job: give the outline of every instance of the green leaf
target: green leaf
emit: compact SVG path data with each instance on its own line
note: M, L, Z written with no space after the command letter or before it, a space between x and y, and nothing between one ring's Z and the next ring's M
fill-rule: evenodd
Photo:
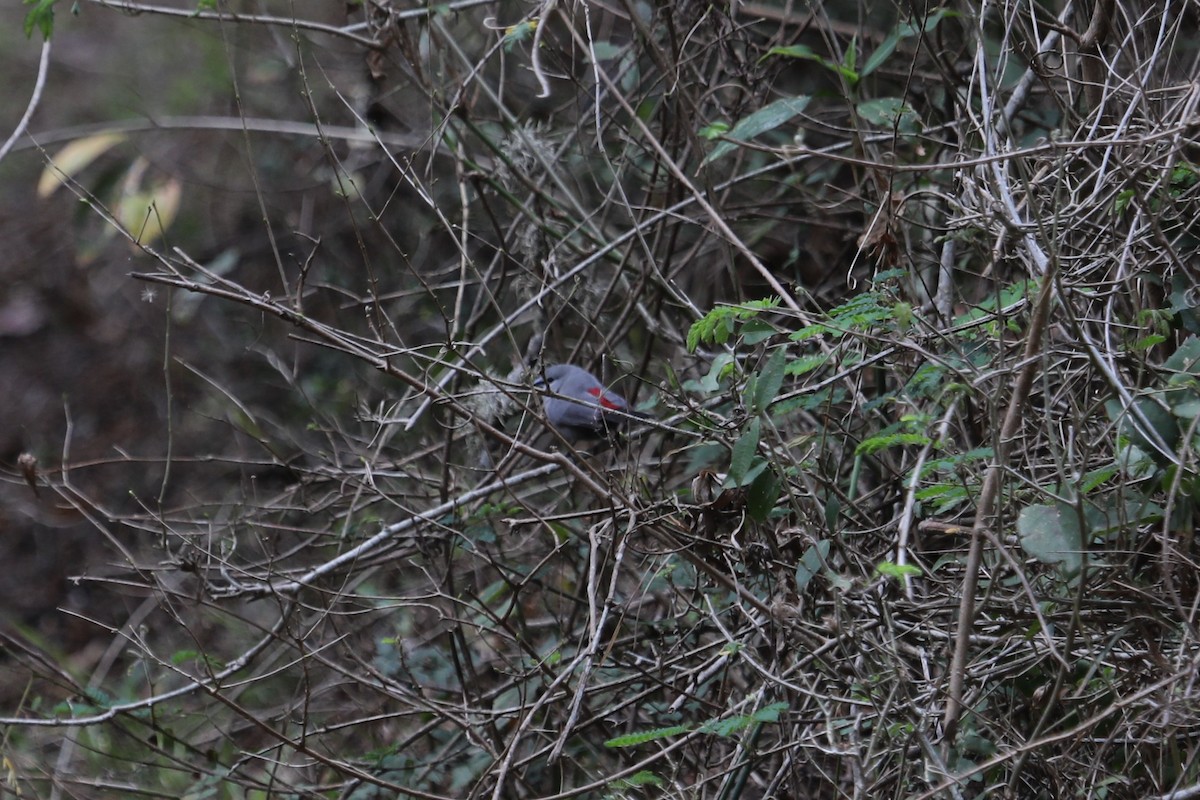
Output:
M726 737L737 733L754 724L776 723L781 714L789 708L786 702L777 702L762 708L750 715L738 715L725 719L714 719L704 722L697 730L701 732ZM635 746L641 744L686 733L692 729L689 725L676 725L613 738L606 741L605 745L610 748Z
M732 371L735 359L731 353L720 353L714 358L706 376L698 381L688 381L684 384L684 388L690 391L697 391L709 394L714 393L720 390L720 381L725 375L727 371Z
M755 722L766 723L770 723L777 722L781 713L789 708L787 702L776 702L756 711L751 717Z
M764 320L758 319L750 319L743 324L739 332L740 339L744 345L753 346L773 337L779 333L776 327Z
M788 46L779 46L771 48L763 57L764 58L775 55L817 61L824 61L823 57L819 56L814 50L806 45L792 45Z
M998 311L1009 309L1018 303L1028 298L1036 296L1040 287L1040 279L1034 278L1019 281L1000 290L998 300L996 296L992 296L979 302L975 308L955 318L954 326L959 327L993 315Z
M857 104L856 110L860 117L873 125L889 128L895 127L906 133L916 132L920 128L921 120L916 111L901 98L890 97L874 99Z
M715 307L691 325L687 337L688 352L694 352L696 347L703 342L709 342L717 344L724 344L733 332L735 321L753 319L764 311L776 308L781 302L778 297L769 297L764 299L750 302L737 306L722 305Z
M803 341L833 332L833 330L827 326L822 324L814 324L796 331L789 335L790 341Z
M781 492L782 486L774 471L766 468L767 462L763 460L764 468L753 480L747 493L747 511L751 518L758 522L764 522L774 509Z
M785 348L779 347L773 351L766 364L760 371L754 395L751 399L751 412L756 413L764 413L780 391L784 379L787 356Z
M883 325L894 322L897 309L895 303L881 293L869 291L855 296L845 303L827 312L825 322L811 325L790 334L789 338L793 341L802 341L819 336L828 335L836 339L842 338L852 331L870 331L877 330Z
M739 715L724 719L714 719L703 724L698 730L702 732L727 737L738 733L754 724L773 723L778 721L780 714L789 707L785 702L778 702L758 710L750 715Z
M829 540L820 540L806 550L796 568L795 577L797 592L802 592L816 575L820 574L824 561L828 554L831 544Z
M637 117L644 122L648 122L653 119L656 112L657 103L653 97L649 97L637 106Z
M775 128L803 112L811 98L802 95L777 100L761 108L739 121L728 134L728 139L746 141ZM703 161L702 166L710 163L726 155L738 146L737 142L721 141Z
M31 6L25 17L23 28L26 37L30 39L35 28L41 33L44 39L49 39L53 33L54 11L54 6L57 0L23 0L24 5Z
M894 433L870 438L859 444L855 451L855 455L869 455L884 449L896 446L923 445L929 444L932 440L924 434L908 433Z
M1172 408L1172 413L1179 418L1190 420L1200 416L1200 397L1196 397L1176 404Z
M1125 408L1117 399L1111 399L1105 402L1105 408L1109 418L1118 423L1118 433L1147 453L1162 466L1171 460L1159 448L1151 443L1148 435L1151 431L1161 439L1167 449L1174 450L1181 437L1179 425L1169 411L1149 396L1135 397L1131 409ZM1132 409L1136 409L1149 425L1148 430Z
M1052 505L1034 505L1023 508L1018 517L1017 526L1022 546L1030 555L1044 563L1060 565L1066 575L1071 576L1078 574L1083 562L1083 551L1078 518L1073 508L1065 504Z
M741 484L733 484L730 479L727 479L723 486L725 488L738 488L742 486L752 485L769 467L769 462L762 458L756 456L753 460L750 467L741 478Z
M939 483L918 490L915 494L916 498L923 502L928 501L933 504L932 514L941 515L971 499L971 494L969 489L961 484Z
M786 374L794 376L799 376L818 368L827 363L830 357L828 353L820 353L812 355L806 356L794 360L787 365Z
M642 770L624 779L613 781L610 785L616 788L621 788L645 786L660 786L664 783L663 779L652 772L647 770Z
M947 7L943 7L935 10L925 19L922 28L923 32L928 33L933 31L944 18L956 18L962 16L960 12ZM910 22L900 26L904 29L911 31L911 33L906 33L905 36L916 35L918 29Z
M1128 479L1135 482L1151 478L1158 470L1156 463L1150 455L1142 449L1133 445L1125 445L1118 448L1117 455L1115 462L1118 467Z
M612 748L636 746L644 743L674 736L689 732L691 728L686 725L675 725L617 737L608 740L604 743L606 747Z
M752 461L757 453L761 424L760 419L754 418L750 423L747 429L739 438L732 448L731 461L728 476L734 486L743 486Z
M809 47L804 45L792 45L771 48L762 58L760 62L770 56L782 56L815 61L833 72L837 73L854 84L860 79L860 75L852 69L828 59L818 54Z
M625 52L626 47L615 44L610 41L596 41L592 43L590 55L594 57L596 61L612 60Z
M177 666L195 661L200 655L198 651L192 650L180 650L171 655L170 661L173 665Z
M1200 297L1194 292L1189 277L1182 274L1177 274L1172 278L1170 298L1171 302L1170 311L1172 315L1176 316L1178 324L1191 333L1200 333Z
M904 22L896 26L873 53L864 66L859 77L865 77L880 67L892 54L900 41L918 35L918 28L911 22ZM921 28L926 32L931 32L946 16L960 16L949 8L939 8L932 12L925 20Z
M631 49L623 55L615 71L620 75L619 84L623 92L627 95L633 94L642 83L642 75L638 57Z
M946 457L928 461L922 469L919 477L923 479L935 472L939 472L952 474L969 466L974 462L989 461L994 457L994 449L989 447L971 449L963 453L955 454Z
M1130 528L1134 528L1150 523L1158 523L1163 519L1165 511L1162 507L1144 497L1139 500L1129 499L1122 505L1098 505L1091 502L1084 506L1084 514L1088 532L1092 537L1106 537Z
M913 577L921 575L922 571L920 567L909 564L897 564L893 562L885 561L877 564L875 568L875 574L895 579L902 579L906 577Z
M1172 376L1172 381L1183 375L1194 377L1200 377L1200 339L1195 336L1189 336L1167 360L1164 365L1167 370L1180 374Z
M1129 347L1130 350L1136 352L1144 352L1149 350L1166 340L1167 337L1161 334L1151 334L1134 341Z
M1119 215L1127 208L1129 204L1136 196L1136 192L1131 189L1127 189L1118 193L1114 201L1114 212Z
M1081 478L1078 489L1081 494L1085 495L1089 493L1094 489L1118 474L1119 470L1116 464L1111 465L1087 472Z
M723 737L728 737L738 733L752 725L753 721L751 717L744 715L739 715L724 720L716 719L705 723L699 730L704 733L708 733Z
M883 41L868 59L862 70L860 77L864 78L880 67L893 53L901 38L898 30L893 30Z

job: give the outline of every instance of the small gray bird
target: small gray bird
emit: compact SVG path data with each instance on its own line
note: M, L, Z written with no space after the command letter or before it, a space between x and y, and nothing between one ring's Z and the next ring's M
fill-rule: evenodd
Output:
M575 365L559 364L546 367L543 376L535 380L535 386L547 386L550 392L557 396L546 395L543 399L545 417L570 443L587 438L606 438L614 431L626 426L630 420L626 415L643 416L630 410L627 401L619 395L609 390L591 373Z

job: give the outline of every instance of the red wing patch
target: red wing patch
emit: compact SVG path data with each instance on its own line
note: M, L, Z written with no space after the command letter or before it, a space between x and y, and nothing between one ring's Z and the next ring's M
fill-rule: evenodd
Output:
M611 410L620 410L620 406L604 395L601 389L597 387L592 387L586 390L588 394L599 399L601 407Z

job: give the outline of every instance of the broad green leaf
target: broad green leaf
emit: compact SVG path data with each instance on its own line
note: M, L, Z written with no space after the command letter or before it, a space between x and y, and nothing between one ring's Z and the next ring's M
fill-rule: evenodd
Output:
M858 114L868 122L876 126L889 128L899 127L902 132L914 132L919 128L921 120L916 111L900 98L889 97L870 100L859 104L856 108Z
M1172 407L1172 413L1176 416L1182 419L1193 419L1200 415L1200 397L1195 397L1176 404Z
M1144 498L1140 500L1128 500L1122 505L1102 506L1095 503L1088 503L1084 508L1088 534L1094 537L1105 537L1132 527L1135 528L1148 523L1159 523L1165 514L1163 507Z
M752 485L769 467L769 462L763 458L755 457L752 461L751 466L742 477L740 484L733 484L728 476L723 488L738 488L742 486Z
M188 649L177 651L171 655L170 663L177 666L191 662L196 660L200 655L198 651Z
M912 22L905 22L896 26L873 53L862 69L860 77L865 77L880 67L892 54L900 41L917 35L919 28ZM957 12L944 8L939 8L932 12L925 20L921 28L926 32L931 32L946 16L958 16Z
M753 480L747 493L747 511L751 518L759 522L764 522L774 509L781 492L782 486L773 470L766 468L767 462L763 460L764 468Z
M1064 504L1052 505L1035 505L1024 508L1019 514L1017 526L1022 546L1030 555L1044 563L1060 565L1066 575L1071 576L1078 574L1083 562L1083 551L1078 518L1073 508Z
M754 395L751 399L751 411L755 413L764 413L778 394L784 381L787 357L786 348L778 347L773 351L766 364L759 372Z
M597 41L592 43L590 54L597 61L611 60L619 56L625 51L625 47L617 45L611 42L612 41Z
M1148 432L1138 414L1126 408L1116 398L1106 401L1105 408L1109 418L1118 423L1118 431L1123 436L1150 455L1161 465L1169 462L1167 455L1161 452L1160 448L1151 443L1149 433L1153 432L1160 438L1167 449L1174 450L1181 437L1179 425L1169 411L1149 396L1142 396L1134 399L1133 406L1149 426Z
M742 343L748 346L753 346L776 335L780 332L767 321L759 319L751 319L744 323L739 332Z
M787 702L777 702L761 708L750 716L756 722L766 723L769 722L777 722L781 713L789 708Z
M829 540L820 540L806 550L795 570L796 591L802 593L814 576L820 574L824 560L830 549L831 544Z
M801 95L777 100L761 108L739 121L728 134L728 139L747 141L761 134L771 130L788 121L802 112L809 103L810 97ZM703 161L702 165L710 163L726 155L738 146L737 142L721 141Z
M1132 189L1127 189L1117 194L1114 201L1113 206L1115 214L1120 215L1127 208L1129 204L1138 194Z
M877 69L891 56L899 42L901 37L897 30L893 30L883 41L868 59L863 68L861 73L861 77L865 77L872 73Z
M757 452L757 447L759 440L761 423L759 418L753 418L746 430L739 438L732 448L731 461L728 476L734 487L743 485L752 462Z
M1164 365L1166 369L1178 374L1172 376L1171 381L1184 376L1200 377L1200 339L1195 336L1189 336L1167 360Z
M1132 444L1128 444L1119 448L1115 462L1126 478L1134 482L1149 479L1158 471L1156 463L1146 451Z
M1117 474L1119 470L1116 464L1109 465L1086 473L1081 478L1078 489L1081 494L1085 495L1104 483Z

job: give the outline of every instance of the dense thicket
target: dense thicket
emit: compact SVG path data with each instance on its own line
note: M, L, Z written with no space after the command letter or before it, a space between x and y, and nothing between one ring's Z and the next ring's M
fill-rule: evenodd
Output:
M24 435L5 442L5 496L20 504L22 537L71 536L58 612L29 612L4 635L5 709L7 784L32 796L877 798L882 797L1192 797L1198 792L1196 504L1200 499L1200 306L1196 3L913 4L454 2L429 7L373 0L307 12L303 4L140 6L120 26L168 25L183 48L202 41L208 59L171 105L77 129L29 129L47 165L41 207L85 206L54 228L71 242L21 301L47 316L5 334L10 352L67 324L92 343L87 365L112 362L110 378L66 403L89 424L33 422L44 402L19 404ZM544 364L584 365L649 417L610 442L570 443L545 426L535 380ZM30 18L79 38L115 4L91 2L78 20ZM39 384L11 378L15 398Z

